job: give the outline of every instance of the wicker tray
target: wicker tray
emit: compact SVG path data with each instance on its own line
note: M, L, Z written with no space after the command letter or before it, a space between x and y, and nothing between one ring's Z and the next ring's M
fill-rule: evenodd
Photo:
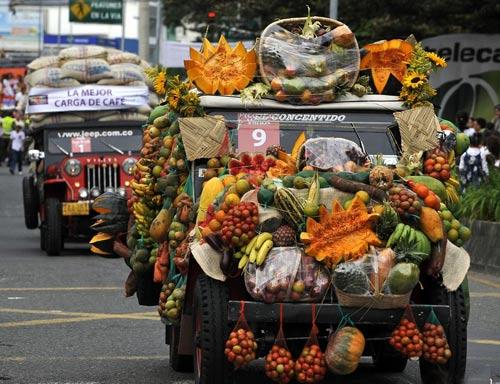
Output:
M263 43L270 32L275 26L279 26L285 29L289 30L294 27L299 26L303 26L307 19L305 16L300 18L291 18L278 20L268 25L262 33L257 46L257 56L259 67L259 72L263 82L270 86L270 82L264 69L264 66L262 61ZM345 25L344 23L333 19L323 17L315 16L311 19L314 22L318 21L322 24L334 28ZM348 86L352 87L355 83L359 75L360 57L358 53L356 65L358 69L355 73L352 73ZM351 49L356 49L359 53L359 45L354 35L354 45Z
M340 305L348 307L367 307L377 309L386 309L403 308L409 303L411 292L403 295L389 295L379 294L374 296L362 295L347 293L335 288L335 292Z

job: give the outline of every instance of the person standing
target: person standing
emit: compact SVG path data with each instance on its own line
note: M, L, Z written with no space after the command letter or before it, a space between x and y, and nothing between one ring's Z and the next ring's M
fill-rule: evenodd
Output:
M481 139L480 134L477 133L470 137L470 145L466 152L460 157L459 168L460 178L464 189L471 185L474 186L478 186L488 178L489 174L488 165L486 159L486 153L480 147Z
M469 116L467 112L463 111L459 112L458 112L456 116L456 125L460 132L464 132L467 128L467 124L469 119Z
M493 123L493 130L498 134L500 134L500 104L497 104L495 107L495 114L491 122Z
M19 175L22 175L22 157L24 150L25 133L22 129L21 125L16 125L15 130L10 133L10 148L11 150L9 158L9 169L11 174L15 173L16 164L17 164Z
M8 157L9 151L9 146L10 134L14 125L15 120L9 112L2 120L2 124L3 132L0 138L0 167L3 161Z

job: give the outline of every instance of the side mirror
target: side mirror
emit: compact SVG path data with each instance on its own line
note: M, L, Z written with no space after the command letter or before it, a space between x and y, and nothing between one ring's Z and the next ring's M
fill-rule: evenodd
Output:
M28 157L29 161L37 161L45 158L45 154L43 151L35 150L37 149L33 149L28 151Z

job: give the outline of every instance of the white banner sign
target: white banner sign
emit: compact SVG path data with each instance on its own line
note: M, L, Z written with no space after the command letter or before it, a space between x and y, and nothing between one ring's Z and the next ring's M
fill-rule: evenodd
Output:
M29 114L38 113L80 111L92 111L126 109L135 108L148 104L149 92L147 87L115 86L111 86L90 84L77 87L67 88L43 88L35 87L30 90L28 104L26 112Z

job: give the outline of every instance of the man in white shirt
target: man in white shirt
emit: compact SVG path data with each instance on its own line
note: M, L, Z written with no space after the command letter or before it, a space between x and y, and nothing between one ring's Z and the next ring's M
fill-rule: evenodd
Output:
M9 169L11 174L15 173L16 162L17 163L18 169L19 174L22 175L22 157L24 148L25 134L20 125L16 125L14 130L10 133L11 150Z

